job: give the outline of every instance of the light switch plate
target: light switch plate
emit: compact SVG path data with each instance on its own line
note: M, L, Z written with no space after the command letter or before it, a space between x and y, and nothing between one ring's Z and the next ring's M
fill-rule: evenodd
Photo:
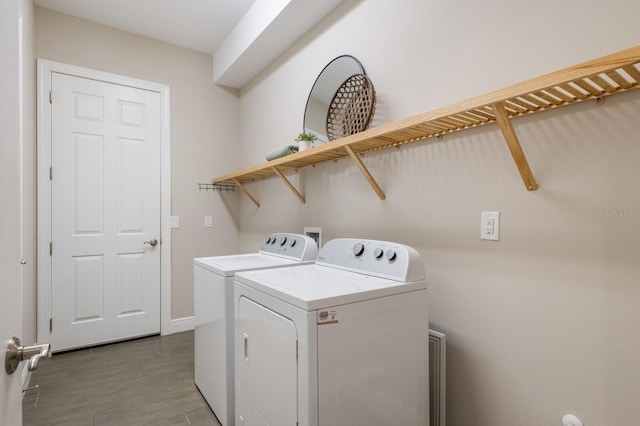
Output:
M500 212L481 212L481 240L489 240L498 241L500 228L499 227L499 222Z
M212 227L212 216L204 216L204 227L208 228Z
M170 221L170 226L172 229L176 229L179 228L179 216L171 216Z

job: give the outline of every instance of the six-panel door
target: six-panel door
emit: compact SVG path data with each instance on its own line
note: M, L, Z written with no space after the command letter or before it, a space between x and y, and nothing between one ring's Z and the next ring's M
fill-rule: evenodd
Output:
M160 249L154 243L160 239L160 93L56 73L52 77L52 306L53 327L50 344L55 351L155 333L160 331Z

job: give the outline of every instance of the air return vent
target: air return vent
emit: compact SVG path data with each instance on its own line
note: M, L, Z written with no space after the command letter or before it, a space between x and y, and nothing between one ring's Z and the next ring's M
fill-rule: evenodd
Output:
M446 338L445 334L433 330L429 330L429 367L430 387L429 392L430 426L446 426L446 342Z

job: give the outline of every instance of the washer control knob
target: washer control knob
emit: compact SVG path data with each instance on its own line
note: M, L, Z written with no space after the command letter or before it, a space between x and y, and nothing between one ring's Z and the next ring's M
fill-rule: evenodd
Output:
M271 243L271 238L270 236L268 237L267 238L265 243L267 244Z
M392 261L396 259L396 254L395 250L391 249L388 249L386 253L386 258L390 261Z
M356 257L361 256L364 252L364 245L361 243L356 243L353 248L353 252Z
M380 259L383 255L384 253L382 249L382 248L377 247L374 251L374 256L376 259Z
M281 237L279 242L281 246L284 246L285 245L287 241L287 237L285 236L283 236Z
M294 247L296 245L297 241L294 239L293 239L290 244L291 247Z

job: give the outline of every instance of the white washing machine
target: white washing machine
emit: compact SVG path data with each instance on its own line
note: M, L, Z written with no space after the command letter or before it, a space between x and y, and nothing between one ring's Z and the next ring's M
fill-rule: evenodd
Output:
M314 240L304 235L280 233L276 233L265 238L257 253L199 258L194 259L194 306L195 324L194 339L195 383L222 425L227 426L234 426L234 378L233 333L234 315L233 310L234 274L239 271L291 266L315 261L318 254L318 248Z
M237 273L235 279L236 412L236 425L247 426L341 426L414 425L425 426L429 424L428 335L427 295L424 266L420 255L411 247L391 242L351 239L337 239L329 242L321 249L315 264Z

